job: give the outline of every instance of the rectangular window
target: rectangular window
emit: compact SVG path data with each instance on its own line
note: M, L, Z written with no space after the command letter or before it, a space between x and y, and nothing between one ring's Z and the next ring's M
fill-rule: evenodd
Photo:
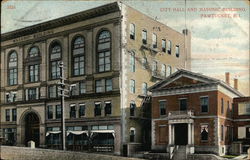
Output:
M12 92L12 90L10 93L6 93L6 102L8 103L17 101L16 100L16 92Z
M49 86L49 98L57 98L58 94L57 93L57 86L55 85L51 86Z
M145 69L147 68L147 59L148 58L144 57L142 59L142 68Z
M62 111L61 108L62 110L61 105L56 105L56 119L57 119L61 118L62 114L61 115Z
M84 56L76 56L78 57L74 57L73 62L74 66L73 71L74 76L77 76L85 74L84 73Z
M162 52L166 52L166 40L164 39L162 39Z
M135 93L135 80L130 80L130 91L131 93Z
M169 39L168 41L168 46L167 50L168 54L171 54L172 47L172 43Z
M135 25L131 23L130 26L130 39L136 40L135 39Z
M133 51L130 56L130 68L131 72L135 72L135 54Z
M162 76L165 77L166 77L166 65L164 64L162 64L161 73Z
M224 112L224 100L225 99L221 98L221 114L225 113Z
M53 119L53 106L49 105L51 106L47 106L47 118L49 119Z
M99 93L104 91L103 84L102 85L103 81L102 83L103 80L96 80L96 86L95 84L96 89L96 93Z
M163 101L159 101L160 115L166 115L166 101L165 100Z
M16 121L17 117L17 114L16 109L12 109L12 121Z
M85 104L79 104L79 117L81 117L85 116Z
M157 36L158 35L154 34L152 36L152 46L153 48L157 48Z
M105 84L105 90L106 92L111 91L112 91L112 79L106 79Z
M135 142L135 130L132 130L131 128L130 133L130 142Z
M143 44L147 44L147 32L148 31L144 30L142 32L142 42Z
M152 66L152 71L155 72L157 71L157 62L155 61L153 61Z
M180 110L183 111L187 110L187 99L180 99L179 102L180 106Z
M25 95L27 96L27 100L34 100L39 99L39 88L28 88L30 89L26 89L26 94L27 94L29 95Z
M224 127L225 126L221 125L221 141L224 141Z
M98 102L96 104L95 102L94 115L97 116L101 116L101 104L102 103Z
M143 95L147 95L147 83L144 82L142 85L142 93Z
M238 103L238 115L250 115L250 103L248 102L244 103Z
M130 116L135 116L136 105L135 102L131 102L130 105Z
M29 82L35 82L39 81L39 70L40 66L37 64L35 65L30 65L29 68Z
M60 78L61 72L60 73L59 62L61 61L54 61L52 62L51 63L51 79L56 79Z
M13 69L9 69L9 85L16 85L17 83L17 68L11 68Z
M75 104L71 104L70 107L70 118L76 118L76 108Z
M6 109L5 112L5 117L6 121L10 121L10 109Z
M107 115L111 115L112 108L111 103L112 102L105 102L105 117Z
M201 127L201 141L208 141L208 132L209 134L208 129L208 124L202 124Z
M180 55L180 50L178 45L176 45L176 57L179 57Z
M86 92L86 83L84 82L80 82L79 85L80 90L80 94L85 94Z
M110 71L111 67L111 56L110 51L102 51L104 52L100 52L98 55L98 62L99 60L98 65L98 72L101 72Z
M208 111L208 97L202 97L200 98L201 112L203 113L207 113Z

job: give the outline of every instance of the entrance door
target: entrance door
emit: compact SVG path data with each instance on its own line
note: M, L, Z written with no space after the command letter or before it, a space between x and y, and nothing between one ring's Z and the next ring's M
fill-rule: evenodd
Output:
M40 138L39 137L40 132L39 131L39 120L38 116L34 113L30 113L26 115L25 120L25 144L27 145L29 140L30 142L31 140L35 142L35 146L38 147L39 145Z
M188 143L188 125L186 124L176 124L174 125L175 129L175 145L187 145Z

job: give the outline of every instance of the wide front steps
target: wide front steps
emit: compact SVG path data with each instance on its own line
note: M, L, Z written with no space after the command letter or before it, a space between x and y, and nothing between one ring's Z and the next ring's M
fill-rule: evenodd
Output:
M179 146L177 150L175 152L173 156L172 160L186 160L187 159L186 150L186 146Z

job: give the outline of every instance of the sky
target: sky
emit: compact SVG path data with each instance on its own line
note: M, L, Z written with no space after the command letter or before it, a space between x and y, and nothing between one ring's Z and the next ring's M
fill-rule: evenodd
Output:
M186 0L186 4L184 0L176 0L142 1L136 0L138 1L122 1L122 2L161 22L178 31L181 32L185 27L191 31L191 50L192 62L191 70L206 75L223 80L225 80L225 72L230 72L231 80L231 84L233 84L233 78L239 78L239 89L244 95L249 96L250 92L249 76L250 72L249 35L249 0L206 0L202 1L196 0ZM3 33L22 28L50 20L68 15L109 3L114 1L94 1L90 0L86 1L16 1L8 1L6 0L1 3L1 33ZM210 17L212 13L214 17Z

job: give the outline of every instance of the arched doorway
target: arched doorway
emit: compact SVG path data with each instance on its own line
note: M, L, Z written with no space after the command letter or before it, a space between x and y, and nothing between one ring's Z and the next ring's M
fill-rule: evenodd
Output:
M39 129L39 117L33 112L28 113L25 117L25 145L27 145L30 140L31 142L31 140L35 142L35 146L38 147L39 145L40 140L39 135L40 134Z

